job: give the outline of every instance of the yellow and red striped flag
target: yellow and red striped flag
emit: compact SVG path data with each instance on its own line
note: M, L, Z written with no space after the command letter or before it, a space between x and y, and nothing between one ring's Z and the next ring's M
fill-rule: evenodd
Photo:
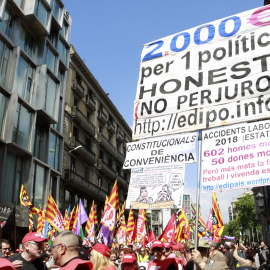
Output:
M33 220L33 215L31 210L29 210L29 232L34 232L35 230Z
M65 211L64 221L64 225L65 231L68 230L69 230L69 216L67 208Z
M65 230L64 225L64 221L62 215L57 206L52 196L50 195L49 195L46 208L45 216L45 220L47 220L54 228L60 232Z
M86 224L85 229L87 233L87 238L90 238L90 241L93 242L94 242L95 233L94 232L95 225L98 223L95 207L94 201L93 201L89 215L88 220Z
M45 226L45 214L43 210L42 211L42 207L40 207L38 219L37 224L37 233L41 233L43 229Z
M69 220L68 230L72 230L74 222L75 222L75 218L76 212L75 206L74 206L71 212Z
M103 225L111 231L115 228L116 220L116 214L119 207L119 202L118 191L117 180L116 180L114 185L107 203L106 206L101 222Z
M74 217L73 228L72 226L72 230L75 234L77 221L78 217L78 213L79 207L77 204L76 211Z
M214 235L216 232L220 237L222 233L224 228L223 220L221 214L217 201L216 195L214 191L213 193L212 202L212 223L213 231ZM221 229L217 231L218 228L220 228Z
M31 210L31 214L38 214L39 212L40 211L36 208L34 206L31 202L27 193L26 190L22 184L20 194L20 200L21 204L30 209L28 210Z
M130 209L128 220L127 227L127 235L131 234L129 233L133 231L134 225L134 220L133 209Z

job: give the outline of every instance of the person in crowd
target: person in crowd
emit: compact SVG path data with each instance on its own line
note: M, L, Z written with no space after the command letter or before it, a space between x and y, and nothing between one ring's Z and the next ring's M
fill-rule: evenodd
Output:
M52 248L54 261L56 265L60 266L60 270L90 270L94 269L92 263L88 261L90 260L83 260L79 258L78 248L79 246L79 242L77 237L73 232L69 231L63 231L56 237L51 248Z
M38 234L34 232L30 233L32 232L26 234L22 240L23 248L23 252L14 255L9 257L8 260L14 264L15 268L19 267L18 266L15 261L22 261L21 270L36 270L34 269L40 270L44 269L48 270L45 264L43 264L42 260L39 258L44 249L44 242L48 241L46 240L48 239L43 238Z
M49 261L50 257L50 255L45 252L41 254L39 258L44 262L42 263L47 263Z
M154 260L149 262L148 266L148 270L154 268L161 270L166 269L171 270L178 269L178 266L176 260L173 258L167 258L163 255L164 251L164 243L161 241L157 240L153 242L152 247L153 252L155 256L155 258Z
M111 250L110 261L117 267L118 267L117 256L118 255L116 251L115 250Z
M225 256L220 252L217 250L217 246L215 242L213 241L208 242L202 239L199 239L198 246L198 250L194 249L192 251L192 261L196 263L198 270L202 269L205 270L227 270L229 269L227 265ZM186 266L187 270L193 269L193 265L189 262Z
M257 250L257 254L258 252L260 266L268 265L270 262L270 260L269 251L264 242L265 241L262 241L260 246Z
M141 247L139 250L139 252L137 258L138 262L145 262L149 261L149 256L146 251L145 247Z
M111 252L110 248L103 244L99 243L98 243L93 246L93 247L90 254L90 260L93 264L93 269L96 270L115 270L117 269L114 264L115 263L111 262L109 258L110 258Z
M137 262L136 256L132 253L126 253L128 254L124 254L122 261L121 270L138 270L140 269Z
M1 246L2 256L0 257L7 258L10 256L11 247L10 246L10 242L8 240L4 239L2 239L1 242Z
M87 250L83 247L83 241L81 237L82 236L77 236L78 238L79 244L78 251L80 259L85 260L89 260L89 254Z
M231 253L230 248L229 246L225 244L223 248L223 252L226 258L226 261L229 268L229 270L234 270L236 268L236 264L235 259L232 252Z
M23 251L23 244L21 243L20 242L19 246L18 250L19 248L19 253L22 253Z
M167 258L176 258L176 256L173 252L172 254L172 244L167 242L165 243L164 244L164 256Z
M235 245L234 243L233 255L236 260L240 263L240 266L245 266L256 267L255 258L256 253L255 249L246 249L245 256L246 254L246 259L243 258L239 256L237 251L239 246L237 243ZM241 244L240 244L240 245L244 246Z

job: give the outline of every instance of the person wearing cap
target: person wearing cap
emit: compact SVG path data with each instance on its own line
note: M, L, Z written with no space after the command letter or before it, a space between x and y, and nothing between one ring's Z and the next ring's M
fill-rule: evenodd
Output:
M131 253L126 253L128 254L124 254L122 261L121 268L121 270L139 270L139 267L137 262L136 257L135 255Z
M153 268L158 267L159 270L163 270L167 269L171 270L178 269L178 266L176 260L173 258L167 258L163 255L164 249L164 243L161 241L158 240L154 241L151 248L155 256L155 258L154 260L149 262L148 266L148 270Z
M167 242L165 243L164 244L164 250L165 248L164 254L166 258L174 258L177 256L173 253L172 252L172 244Z
M56 237L53 243L53 246L51 246L53 255L54 263L61 268L59 269L62 270L91 270L94 268L93 267L92 263L87 260L84 260L80 259L78 251L79 243L79 241L77 237L73 232L69 231L63 231Z
M30 232L25 235L22 241L23 247L23 252L9 257L8 260L14 264L16 260L17 261L22 261L22 267L18 269L25 270L38 270L47 269L46 265L39 258L44 249L44 242L48 241L47 240L47 239L41 237L38 233L34 232ZM15 268L19 267L15 265Z
M210 241L209 244L206 240L200 239L199 238L198 246L198 250L194 249L193 251L192 249L192 259L197 265L199 269L204 270L227 270L229 269L227 265L225 256L220 252L218 251L218 247L216 243L214 241ZM187 269L194 269L192 268L187 268L188 264L187 263L186 268Z
M109 247L103 244L99 243L98 243L93 246L93 247L90 254L90 260L93 264L93 269L96 270L116 270L116 268L115 266L110 260L111 251Z

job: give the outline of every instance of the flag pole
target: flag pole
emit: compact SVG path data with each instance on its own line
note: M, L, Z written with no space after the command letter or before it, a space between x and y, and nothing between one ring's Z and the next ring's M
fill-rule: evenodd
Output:
M201 172L201 159L202 141L202 132L203 131L199 130L198 143L199 143L198 150L198 159L197 182L196 201L196 217L195 230L194 237L195 245L195 249L199 248L198 247L198 223L199 211L200 191ZM194 264L194 270L196 270L196 264Z

